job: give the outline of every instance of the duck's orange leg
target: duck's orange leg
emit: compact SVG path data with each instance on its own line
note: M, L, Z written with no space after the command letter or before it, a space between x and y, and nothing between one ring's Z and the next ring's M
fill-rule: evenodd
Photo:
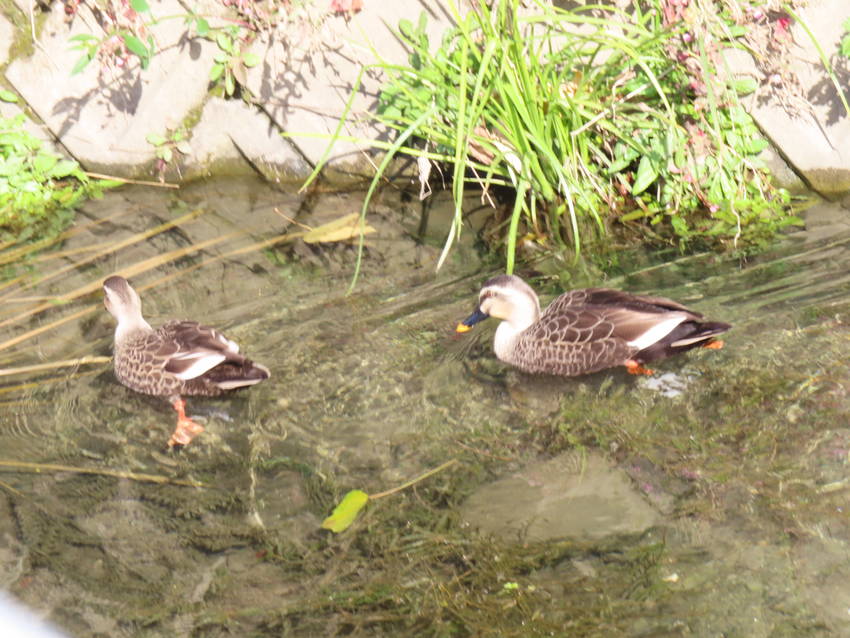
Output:
M625 362L625 366L629 374L637 375L639 374L650 375L654 374L654 370L645 368L638 362L630 359Z
M178 445L184 446L189 444L194 437L204 431L204 427L187 417L185 413L185 400L178 398L173 401L172 405L177 412L178 416L177 425L168 442L169 448Z
M711 349L719 349L723 348L724 344L723 340L712 339L701 346L702 348Z

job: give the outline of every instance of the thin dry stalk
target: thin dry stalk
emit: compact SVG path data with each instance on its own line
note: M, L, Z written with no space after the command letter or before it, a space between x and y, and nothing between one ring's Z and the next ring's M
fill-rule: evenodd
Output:
M85 171L84 173L88 176L97 179L102 179L129 184L140 185L172 189L179 189L181 185L171 183L155 181L142 180L138 180Z
M129 278L152 269L193 252L201 250L213 245L237 236L242 233L235 232L229 234L153 257L118 271L116 274ZM4 350L52 329L96 311L100 304L94 304L67 316L40 327L19 335L0 344L0 351ZM90 283L62 296L61 300L70 301L91 293L101 288L102 282L96 281ZM0 327L21 319L26 318L55 306L51 303L45 303L32 310L1 322Z
M374 500L394 494L414 485L450 467L459 461L456 459L452 459L432 469L409 481L401 485L386 491L369 495L369 501Z
M83 365L87 365L105 363L111 362L111 357L99 356L87 356L76 359L64 360L11 368L0 368L0 376L5 376L21 374L26 374L64 367L77 367Z
M225 235L158 255L118 271L114 273L129 278L191 253L222 242L240 235L242 232L234 232ZM98 280L80 287L57 298L58 301L69 302L94 292L100 289L102 282ZM0 322L0 327L5 326L55 307L55 303L47 302L39 305L34 308L4 320ZM0 343L0 350L7 346ZM26 335L34 334L37 331L32 331Z
M28 254L39 251L61 242L94 227L104 223L112 221L131 212L130 208L124 208L101 219L84 224L76 225L55 237L24 245L20 247L0 255L0 265L16 262ZM0 245L0 250L5 250L18 242L10 241ZM7 285L14 282L6 282L3 287ZM22 278L18 277L15 281Z
M39 387L44 386L50 383L64 383L88 376L92 376L100 372L96 369L84 372L80 372L44 379L11 386L4 386L0 387L0 395L10 394ZM1 405L20 405L20 402L9 402L0 404Z
M20 287L19 290L26 290L44 282L55 278L69 271L77 269L81 266L140 242L192 220L204 214L208 210L199 208L176 219L164 223L151 229L118 242L112 243L107 247L80 261L68 265L50 273L37 280L28 283ZM12 293L8 293L0 297L1 300ZM0 286L0 290L9 286L7 284Z
M107 476L143 482L151 482L161 484L168 484L202 488L207 487L204 483L188 479L174 479L166 476L93 468L84 468L64 465L35 463L19 461L8 461L0 460L0 468L6 468L11 471L20 471L40 473L45 472L66 472L84 474Z

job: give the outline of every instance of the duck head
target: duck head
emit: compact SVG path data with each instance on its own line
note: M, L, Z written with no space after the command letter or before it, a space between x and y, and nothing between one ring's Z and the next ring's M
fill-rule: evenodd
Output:
M520 278L514 275L499 275L485 282L479 294L479 301L478 306L474 312L457 326L456 332L467 332L477 323L488 317L494 317L502 320L510 324L512 332L519 333L533 324L538 320L540 313L539 299L533 289Z
M141 299L125 278L118 276L112 276L103 281L104 297L104 304L109 313L119 322L116 331L116 337L136 329L152 329L142 317L141 308Z

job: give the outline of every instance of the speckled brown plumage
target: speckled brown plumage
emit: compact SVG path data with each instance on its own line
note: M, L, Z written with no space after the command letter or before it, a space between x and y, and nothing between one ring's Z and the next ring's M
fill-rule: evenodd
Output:
M223 348L222 335L217 331L193 321L172 320L151 331L139 330L114 343L114 369L116 377L125 386L141 393L172 397L178 395L217 396L229 391L219 385L223 382L262 380L268 378L268 370L239 354ZM188 380L181 379L173 375L180 361L171 358L180 353L199 349L216 350L226 355L226 359L202 375Z
M218 331L194 321L170 320L155 330L142 317L140 297L123 277L113 276L104 281L104 302L107 309L117 320L114 343L114 370L119 382L131 389L142 393L169 397L178 415L178 425L168 445L185 445L204 428L185 416L182 395L216 396L231 390L256 384L270 377L268 369L240 354L238 346Z
M498 358L527 372L574 376L595 372L606 368L622 365L641 371L640 365L711 343L715 336L729 330L730 324L702 320L702 315L668 299L630 294L616 290L596 288L577 290L560 295L541 314L537 295L520 277L502 275L486 281L479 296L479 308L458 328L462 331L490 314L504 320L497 330L494 345Z

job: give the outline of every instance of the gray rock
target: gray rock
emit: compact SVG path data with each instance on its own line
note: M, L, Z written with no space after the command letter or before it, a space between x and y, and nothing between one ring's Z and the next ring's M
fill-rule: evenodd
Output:
M407 2L382 3L378 12L373 6L347 19L340 16L327 19L318 34L311 30L297 31L297 27L279 30L273 37L257 43L253 51L265 61L248 72L248 86L263 108L279 127L293 136L293 141L310 164L314 165L324 156L330 136L337 126L363 66L375 63L372 47L389 63L405 63L408 54L394 34L400 19L406 18L416 23L422 10L428 15L428 29L432 42L438 42L443 31L450 23L442 3L432 0L419 0ZM374 69L361 75L362 81L340 134L364 140L381 139L386 133L367 117L376 105L382 75ZM371 175L374 170L365 153L370 148L368 144L337 140L330 156L330 164L349 171Z
M5 72L7 78L65 147L86 169L138 174L154 159L154 147L144 139L148 133L164 134L180 125L191 111L201 105L205 96L215 47L207 41L182 41L185 28L181 20L165 20L150 29L160 49L148 69L140 73L134 58L126 69L106 68L96 59L81 73L72 76L71 71L79 56L77 52L69 53L69 38L82 33L103 34L91 13L82 5L70 26L65 20L63 4L55 3L40 35L41 45L30 58L14 60ZM186 12L176 0L164 0L152 5L154 13L161 16Z
M759 95L761 99L748 106L752 115L773 143L792 166L814 189L827 196L842 194L850 189L850 119L845 112L836 90L823 67L816 46L800 23L793 25L792 31L795 47L788 59L791 69L801 81L805 96L812 105L810 113L802 105L798 113L793 113L779 103L775 95ZM842 23L850 16L850 5L844 0L812 0L801 12L802 19L833 64L839 61L838 72L839 81L844 76L843 89L847 93L848 64L834 55L844 34ZM781 86L777 91L786 91Z
M548 461L533 463L515 475L484 486L471 495L462 508L462 516L465 522L481 530L508 539L520 539L531 542L562 538L596 540L612 535L641 533L656 523L660 516L637 492L626 475L599 455L591 454L566 453Z
M290 141L282 137L279 130L259 108L238 100L227 100L220 98L210 98L205 105L199 122L193 129L190 144L193 154L188 158L184 176L190 179L213 171L231 173L255 170L271 181L300 178L311 170L304 159L296 151Z
M829 526L824 525L822 529L816 529L817 534L811 534L802 542L792 547L793 564L795 568L794 581L800 584L810 607L836 635L850 635L850 589L847 584L850 573L850 563L847 559L849 548L845 539L833 537L830 533Z

